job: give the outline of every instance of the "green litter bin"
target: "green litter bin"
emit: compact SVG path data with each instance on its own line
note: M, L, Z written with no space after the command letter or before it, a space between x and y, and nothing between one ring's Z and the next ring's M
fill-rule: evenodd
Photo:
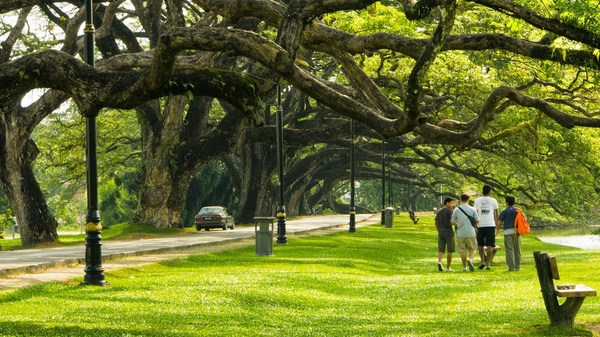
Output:
M273 255L273 239L274 225L275 217L254 217L253 220L255 224L256 250L256 256L269 256Z

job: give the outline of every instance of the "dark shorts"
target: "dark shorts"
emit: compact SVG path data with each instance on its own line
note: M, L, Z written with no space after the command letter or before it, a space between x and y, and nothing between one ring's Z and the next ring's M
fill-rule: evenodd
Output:
M455 252L455 237L453 233L451 234L438 234L438 252L445 253L447 248L447 252L451 253Z
M477 235L477 240L478 246L496 247L495 246L495 239L496 227L480 227L482 228L478 228Z

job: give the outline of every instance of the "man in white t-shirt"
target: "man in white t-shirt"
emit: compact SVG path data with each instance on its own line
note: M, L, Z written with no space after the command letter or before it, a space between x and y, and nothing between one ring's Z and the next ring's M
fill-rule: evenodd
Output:
M477 239L479 254L481 261L478 269L483 269L484 267L489 270L495 253L495 237L498 233L499 228L498 213L498 203L496 199L491 197L490 193L492 189L490 185L483 185L483 196L476 199L474 203L474 208L476 209L480 219L478 226Z

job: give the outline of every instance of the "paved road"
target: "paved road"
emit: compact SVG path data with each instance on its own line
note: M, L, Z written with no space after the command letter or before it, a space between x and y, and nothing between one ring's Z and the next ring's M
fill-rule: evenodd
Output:
M208 251L217 245L226 247L235 247L234 243L253 244L255 235L254 227L239 227L234 230L217 230L194 232L187 235L166 238L146 239L127 241L104 241L102 246L103 266L107 271L111 266L117 268L139 263L149 263L167 258L172 258L182 255L189 255L191 250L200 254L203 250ZM65 247L21 250L13 251L0 251L0 289L12 288L45 281L58 280L82 275L82 269L64 271L68 267L77 267L85 265L85 246L71 246ZM348 215L334 215L308 217L286 221L286 231L288 238L298 235L317 232L328 229L333 230L347 230ZM357 227L378 222L380 215L356 214ZM123 258L136 256L128 261ZM277 227L275 222L275 237ZM59 274L64 276L55 276Z

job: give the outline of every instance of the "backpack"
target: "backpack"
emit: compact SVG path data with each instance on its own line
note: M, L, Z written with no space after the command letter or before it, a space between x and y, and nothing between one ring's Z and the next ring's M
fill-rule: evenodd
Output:
M514 224L515 224L515 232L521 235L525 235L529 233L530 231L530 225L528 222L526 217L520 208L517 208L516 211L517 213Z

